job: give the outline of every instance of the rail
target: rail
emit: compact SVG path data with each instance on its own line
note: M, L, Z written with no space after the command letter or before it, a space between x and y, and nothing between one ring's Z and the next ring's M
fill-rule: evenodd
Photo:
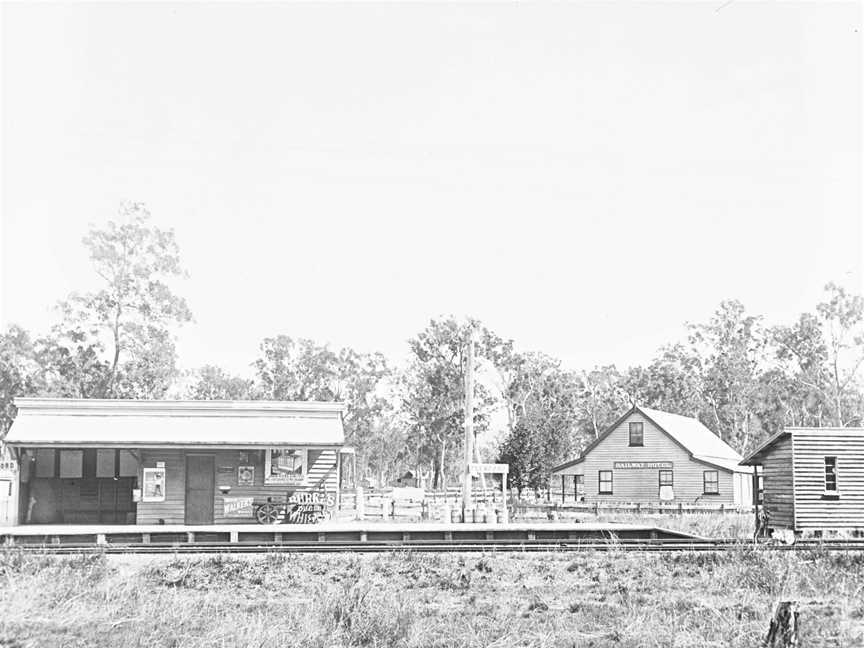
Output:
M24 544L7 547L6 551L60 555L101 553L110 554L200 554L289 553L393 552L398 551L426 552L562 552L596 551L639 552L684 552L753 551L849 551L864 552L864 539L835 540L803 540L793 544L757 543L731 539L689 539L661 538L657 539L604 540L536 539L449 540L333 541L324 542L294 541L275 543L258 542L230 543L219 542L188 544L121 544L99 545L91 543L61 544Z

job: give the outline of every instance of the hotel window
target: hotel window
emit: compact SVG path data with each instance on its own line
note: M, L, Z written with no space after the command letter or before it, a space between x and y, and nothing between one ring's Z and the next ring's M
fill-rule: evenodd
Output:
M664 486L673 487L673 470L660 470L658 475L659 479L659 488L663 488Z
M826 493L836 494L838 490L837 481L837 456L826 456L824 459L824 489Z
M644 446L643 431L643 422L631 422L629 425L629 446Z
M613 494L613 471L609 470L602 470L598 472L598 494Z
M703 494L719 494L719 476L718 471L715 470L703 471Z

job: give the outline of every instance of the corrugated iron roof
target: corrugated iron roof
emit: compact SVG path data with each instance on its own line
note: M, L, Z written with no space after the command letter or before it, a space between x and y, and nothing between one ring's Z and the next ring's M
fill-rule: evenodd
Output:
M639 410L658 425L691 453L695 458L707 461L718 460L732 461L736 466L742 459L741 455L697 419L643 407L638 407Z
M695 418L688 417L639 406L634 406L610 426L582 452L579 458L552 468L551 473L571 467L579 463L633 412L639 412L653 422L691 455L694 460L735 472L747 472L747 469L740 465L742 456Z
M4 441L12 446L77 446L167 447L327 445L341 445L344 441L342 403L268 401L149 401L62 399L15 399L18 413Z

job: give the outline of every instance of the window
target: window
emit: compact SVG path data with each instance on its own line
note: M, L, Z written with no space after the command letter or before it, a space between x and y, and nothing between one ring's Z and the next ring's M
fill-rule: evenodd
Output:
M54 449L36 449L36 477L43 478L52 478L56 476L55 453Z
M659 487L662 488L665 486L672 487L673 485L673 470L659 470Z
M600 470L598 476L598 494L613 494L613 471L609 470Z
M837 481L837 456L824 456L825 484L824 488L825 492L834 494L838 492Z
M96 451L96 478L111 478L115 477L115 463L116 451L111 449L100 449Z
M643 433L643 422L631 422L629 425L629 446L644 446Z
M703 494L719 494L719 478L718 471L715 470L703 471Z
M307 468L307 449L292 449L280 448L278 449L267 449L265 457L265 484L304 484Z
M119 450L119 477L136 477L138 473L138 459L131 451L125 450Z
M584 486L584 475L574 475L575 483L575 489L576 497L579 498L583 497L585 489Z
M60 465L59 476L62 478L81 478L83 475L83 451L79 450L60 450Z

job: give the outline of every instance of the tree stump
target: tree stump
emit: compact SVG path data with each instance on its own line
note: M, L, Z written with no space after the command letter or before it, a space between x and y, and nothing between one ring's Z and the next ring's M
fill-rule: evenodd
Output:
M798 639L798 605L796 601L778 601L774 609L773 616L770 622L768 632L762 644L763 648L798 648L799 644Z

